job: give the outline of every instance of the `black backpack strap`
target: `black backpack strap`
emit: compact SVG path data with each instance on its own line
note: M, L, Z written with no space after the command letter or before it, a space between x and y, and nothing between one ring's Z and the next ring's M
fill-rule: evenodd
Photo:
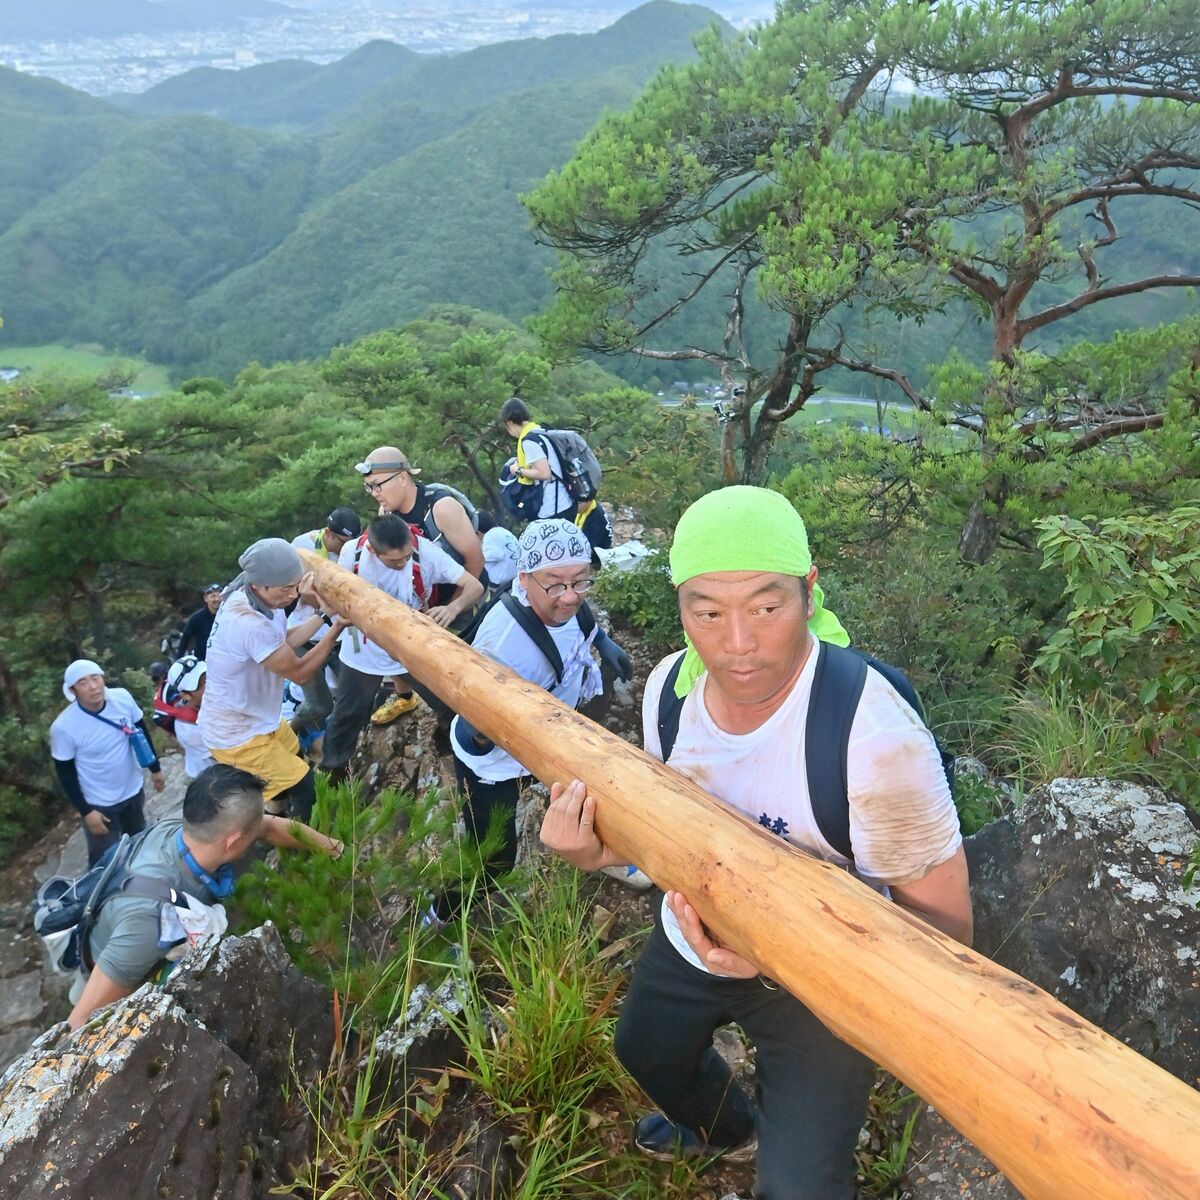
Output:
M682 709L686 697L676 696L675 688L686 654L685 650L679 654L667 673L658 703L658 729L661 759L664 763L668 761L677 738Z
M827 843L847 859L853 859L850 835L847 757L851 727L866 680L868 667L865 659L855 651L828 643L822 643L812 686L806 723L806 771L810 803L817 826Z
M554 672L556 683L561 684L563 677L563 665L561 657L545 625L529 607L521 604L510 591L503 595L501 602L515 621L544 656Z
M585 639L589 637L596 626L595 617L586 601L585 601L577 612L576 617L583 635Z

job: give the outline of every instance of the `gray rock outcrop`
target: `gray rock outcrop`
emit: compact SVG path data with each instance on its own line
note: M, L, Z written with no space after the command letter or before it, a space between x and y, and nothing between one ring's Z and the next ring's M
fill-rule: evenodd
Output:
M287 1179L287 1167L305 1154L310 1136L301 1111L288 1112L283 1085L293 1067L300 1082L309 1081L328 1060L332 1045L331 997L291 965L272 925L229 939L195 954L162 989L148 985L103 1011L74 1035L63 1022L46 1032L0 1078L0 1194L7 1200L30 1200L56 1194L81 1198L112 1195L131 1200L258 1200Z
M1184 889L1182 877L1198 836L1196 818L1158 790L1098 779L1061 779L1033 791L1022 806L967 839L978 950L1045 989L1077 1013L1194 1087L1200 1076L1200 891ZM929 1109L919 1124L908 1161L913 1200L1019 1200L1019 1193L976 1148Z

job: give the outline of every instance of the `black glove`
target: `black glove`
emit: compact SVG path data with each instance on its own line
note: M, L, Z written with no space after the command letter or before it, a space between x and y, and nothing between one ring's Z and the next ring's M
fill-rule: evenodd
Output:
M633 666L629 655L611 637L599 630L595 641L595 645L602 661L611 668L618 679L624 682L629 682L633 676Z

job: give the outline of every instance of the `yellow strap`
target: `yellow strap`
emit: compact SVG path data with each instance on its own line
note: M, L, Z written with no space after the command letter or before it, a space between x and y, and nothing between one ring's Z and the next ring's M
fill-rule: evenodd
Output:
M583 510L578 511L574 519L574 523L577 527L582 528L587 517L595 508L597 503L594 497Z
M541 428L535 421L528 421L517 436L517 462L519 468L524 468L528 465L523 446L523 440L526 435L535 430L540 430Z
M325 530L321 529L320 531L314 531L315 533L314 540L315 544L314 548L316 552L325 552L324 539L324 534Z

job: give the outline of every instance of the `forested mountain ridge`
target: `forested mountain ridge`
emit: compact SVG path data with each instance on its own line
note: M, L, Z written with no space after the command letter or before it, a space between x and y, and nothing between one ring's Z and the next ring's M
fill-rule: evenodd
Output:
M157 116L183 112L201 113L251 127L303 128L324 119L362 98L365 94L421 61L419 54L393 42L378 40L367 43L340 59L323 66L303 60L282 60L237 70L199 67L168 79L144 92L113 98L142 114Z
M390 43L374 42L327 66L285 61L239 71L193 70L120 105L0 68L0 310L9 344L70 340L97 343L169 364L177 373L233 376L245 362L317 356L337 343L411 319L432 303L459 303L523 319L550 299L552 253L534 241L518 197L563 163L605 111L627 108L661 65L693 59L693 38L720 18L703 7L654 0L596 34L508 42L450 56L422 56ZM898 363L916 379L954 348L976 361L987 347L978 312L956 305L880 330L862 305L839 314L852 346L885 336ZM1133 202L1110 261L1166 274L1186 259L1191 237L1184 215L1153 199ZM1148 325L1178 317L1187 298L1158 291L1128 298L1120 312L1094 310L1063 324L1071 338L1103 338L1122 325ZM726 323L720 297L704 297L655 333L659 345L693 344ZM777 343L779 326L749 293L746 344L756 359ZM658 292L667 294L695 264L661 245L650 252ZM613 365L638 382L689 375L689 365L643 363L626 355Z
M17 343L69 339L99 342L174 365L183 373L234 373L244 362L316 354L347 338L415 316L433 300L459 301L523 317L547 298L550 254L535 247L516 196L561 162L606 109L626 106L662 64L691 58L693 37L720 19L706 9L656 0L596 34L499 44L455 56L421 59L364 93L346 85L316 90L316 80L348 81L355 71L245 71L236 87L259 103L299 87L324 124L301 136L249 128L200 114L148 116L10 72L0 72L0 118L7 125L32 108L37 115L26 138L0 143L0 307L7 339ZM396 64L416 57L368 46L355 54ZM192 82L199 107L210 104L209 73ZM63 155L68 135L87 141L87 153Z

